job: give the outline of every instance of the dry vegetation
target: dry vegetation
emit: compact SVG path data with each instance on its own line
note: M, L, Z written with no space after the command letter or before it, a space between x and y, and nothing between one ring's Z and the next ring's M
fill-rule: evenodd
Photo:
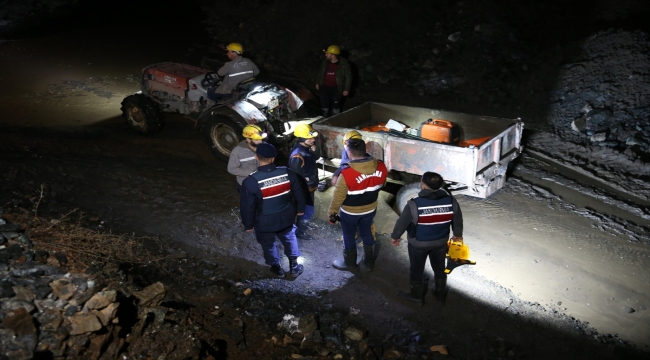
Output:
M15 212L5 214L5 218L10 221L19 224L23 227L28 238L33 242L35 250L43 250L49 253L65 253L70 271L82 271L92 265L102 265L109 262L138 265L156 264L166 257L162 254L162 241L156 237L138 237L134 235L120 234L115 234L111 232L91 229L84 224L85 215L76 209L69 212L58 219L48 220L38 217L38 207L43 197L43 186L41 186L39 198L35 202L34 212L20 208Z

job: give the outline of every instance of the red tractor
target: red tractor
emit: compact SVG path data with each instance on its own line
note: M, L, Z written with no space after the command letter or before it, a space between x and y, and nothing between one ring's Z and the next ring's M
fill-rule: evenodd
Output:
M218 85L220 81L216 73L209 70L185 64L167 62L148 66L143 69L141 91L124 99L121 108L127 123L132 130L143 135L150 135L160 132L163 127L162 112L174 112L183 114L195 121L216 157L223 161L227 162L231 151L243 138L241 134L244 126L248 124L259 124L270 136L271 142L281 147L287 146L293 138L293 126L299 121L315 120L309 115L316 115L320 110L312 103L313 95L303 87L294 87L294 92L287 87L271 83L261 83L252 79L238 85L230 99L215 102L207 98L207 89Z

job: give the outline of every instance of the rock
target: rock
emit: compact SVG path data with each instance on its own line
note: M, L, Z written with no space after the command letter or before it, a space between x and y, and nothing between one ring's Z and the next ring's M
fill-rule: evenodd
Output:
M586 116L584 116L574 120L571 124L571 127L573 131L578 132L584 132L588 127L587 123Z
M605 132L601 132L595 134L590 137L590 141L593 142L601 142L606 140L607 135Z
M75 335L82 334L99 330L102 328L102 325L98 319L94 314L82 314L80 313L73 316L68 317L67 320L69 320L72 326L72 331L71 329L70 335Z
M353 326L350 326L344 330L344 335L349 339L353 341L360 341L364 338L365 334L365 332Z
M3 319L3 328L7 331L11 331L15 336L19 336L30 335L36 336L37 332L36 327L34 323L33 317L25 309L21 307L8 313Z
M52 299L46 298L48 299L39 300L35 300L34 303L40 312L44 312L48 309L58 309L56 305L56 301Z
M456 32L448 36L448 40L453 41L451 42L456 42L460 40L461 38L461 34L460 32Z
M404 355L403 353L398 350L394 348L392 349L386 350L383 355L383 359L388 360L392 360L401 359Z
M25 310L29 313L33 311L35 307L32 302L12 298L12 299L2 302L2 309L5 313L12 312L16 310L21 308Z
M60 267L61 265L61 263L56 259L58 258L54 257L51 256L47 258L46 263L46 264L51 266Z
M59 299L68 300L74 293L77 289L76 285L69 282L68 279L59 279L50 283L50 287L52 288L53 292Z
M316 330L312 332L305 335L300 345L301 349L312 349L318 347L322 344L323 339L321 334L320 331Z
M60 326L63 320L63 318L60 311L56 309L46 309L45 311L40 313L36 316L38 321L40 325L40 330L43 331L45 330L50 331L56 331Z
M607 109L593 109L586 114L586 118L590 129L597 131L609 128L613 121L613 115L611 110Z
M6 281L1 281L0 284L0 298L7 298L15 296L15 293L13 289L13 283Z
M433 345L435 346L431 346L430 349L433 352L439 352L439 353L444 355L448 355L448 350L446 345Z
M162 301L166 293L164 285L160 282L156 283L148 286L140 291L134 291L133 294L139 301L139 306L144 307L154 307L159 305Z
M34 277L41 276L45 273L42 269L35 267L31 267L33 268L19 268L13 269L10 271L10 275L14 277Z
M636 312L636 310L630 307L626 306L625 306L622 308L623 312L630 314L628 313L632 313Z
M293 315L289 314L285 314L282 321L278 324L278 328L283 330L291 334L295 333L298 329L299 318L298 318Z
M112 303L100 311L95 311L94 313L98 318L103 325L106 326L115 318L116 313L119 306L119 303Z
M66 316L74 316L79 310L79 308L75 305L70 305L65 309L64 314Z
M309 334L313 332L318 329L318 324L314 315L312 314L308 314L299 318L298 325L298 329L301 333L305 335Z
M102 291L94 295L85 303L85 307L91 310L97 309L101 309L105 307L114 302L115 302L117 294L115 290L109 290L107 291Z
M20 230L20 226L19 224L11 223L6 223L2 225L0 225L0 232L4 232L2 233L9 232L16 232Z
M15 298L19 300L22 300L28 302L32 302L35 298L35 296L31 289L21 286L15 286L14 285L13 290L15 293Z
M643 147L648 146L648 144L641 140L637 139L633 137L628 137L625 142L627 146L631 146L638 145Z
M102 352L102 348L104 348L105 344L109 341L111 337L111 333L106 333L101 335L97 335L90 339L90 343L87 350L83 355L93 360L99 359Z
M64 265L67 264L67 258L65 254L61 253L57 253L53 256L59 261L59 263Z

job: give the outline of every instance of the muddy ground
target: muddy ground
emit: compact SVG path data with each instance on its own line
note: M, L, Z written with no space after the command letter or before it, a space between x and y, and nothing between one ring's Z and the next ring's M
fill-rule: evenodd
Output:
M576 83L574 72L559 78L559 87L520 92L514 85L505 96L490 86L527 83L521 66L516 55L498 67L507 69L498 77L487 77L478 95L494 91L497 97L469 99L461 94L482 74L467 69L445 72L452 59L475 59L470 47L458 48L443 37L432 47L455 55L435 63L439 76L432 74L424 58L418 66L405 67L401 60L392 64L368 37L364 42L374 50L372 65L358 61L360 82L347 107L369 100L459 110L470 113L512 117L530 115L533 131L525 134L530 150L521 156L505 188L487 200L459 197L466 220L465 238L478 265L454 270L449 281L452 291L444 308L430 298L424 308L400 301L395 289L407 287L408 263L404 248L390 248L387 235L396 216L391 209L393 188L383 194L381 240L384 245L374 273L342 273L331 268L331 261L340 254L339 231L321 218L315 221L317 240L301 244L307 271L293 282L271 279L253 235L242 232L234 183L222 164L214 159L190 121L175 115L168 116L165 130L152 138L129 133L119 113L121 99L137 90L138 70L145 65L165 60L198 64L212 58L213 39L206 36L201 22L181 30L132 16L117 24L108 18L71 22L67 12L38 22L22 32L14 31L0 47L0 104L2 111L0 138L1 205L8 211L33 208L42 183L46 191L38 211L54 220L76 207L88 215L90 227L116 232L158 236L167 242L166 254L183 251L189 255L168 278L146 273L134 275L143 286L161 280L181 294L208 319L213 303L221 302L202 290L214 279L232 279L264 292L272 303L282 302L280 311L270 312L268 327L274 327L284 312L298 316L315 312L326 318L341 313L364 326L372 343L395 346L407 354L410 345L424 347L446 343L453 358L628 358L650 350L649 275L647 270L650 217L648 210L647 109L646 94L630 103L609 104L617 126L606 127L605 145L591 141L590 128L578 133L569 128L590 98L577 85L566 108L549 95ZM533 49L554 41L560 45L546 58L527 62L527 69L538 77L562 74L562 61L549 61L559 53L570 60L578 50L570 45L585 30L605 46L616 33L606 29L622 16L635 16L625 13L609 20L597 15L586 29L548 30L572 35L567 39L512 41L507 31L518 23L494 22L516 49L531 48L529 57L547 52ZM270 21L262 20L239 41L252 43L252 54L271 75L288 76L281 64L292 54L301 61L290 63L295 78L305 78L311 64L318 64L319 47L309 46L310 36L295 42L296 52L263 50L260 42ZM644 35L623 33L622 37L637 39L628 49L638 63L649 60ZM262 346L230 353L232 358L264 358ZM201 9L158 6L160 15L173 9L191 20ZM364 32L357 30L340 42L352 56L356 43ZM255 326L247 336L271 339L268 328ZM533 116L543 105L553 106L555 116ZM581 66L595 71L603 62L583 60ZM457 92L442 87L443 81L458 81ZM451 23L443 22L434 33L450 32ZM319 205L327 204L328 192L318 194ZM336 39L315 36L325 46ZM642 79L647 79L647 68L635 70ZM379 68L387 72L370 76L365 72ZM273 1L241 5L268 7ZM597 73L577 79L597 81ZM608 53L595 59L612 59L616 54ZM618 137L632 126L636 133ZM625 146L630 136L640 142ZM408 74L389 71L408 68ZM595 13L613 14L606 8Z

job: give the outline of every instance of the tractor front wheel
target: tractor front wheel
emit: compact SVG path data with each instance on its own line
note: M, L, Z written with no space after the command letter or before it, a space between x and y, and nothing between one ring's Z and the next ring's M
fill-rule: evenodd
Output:
M121 110L128 126L135 132L142 135L150 135L158 133L162 130L164 122L158 105L150 98L142 94L135 94L125 98L122 102Z
M214 155L220 160L227 163L229 159L231 151L243 140L242 132L243 126L222 115L217 115L205 121L201 128L204 138Z

